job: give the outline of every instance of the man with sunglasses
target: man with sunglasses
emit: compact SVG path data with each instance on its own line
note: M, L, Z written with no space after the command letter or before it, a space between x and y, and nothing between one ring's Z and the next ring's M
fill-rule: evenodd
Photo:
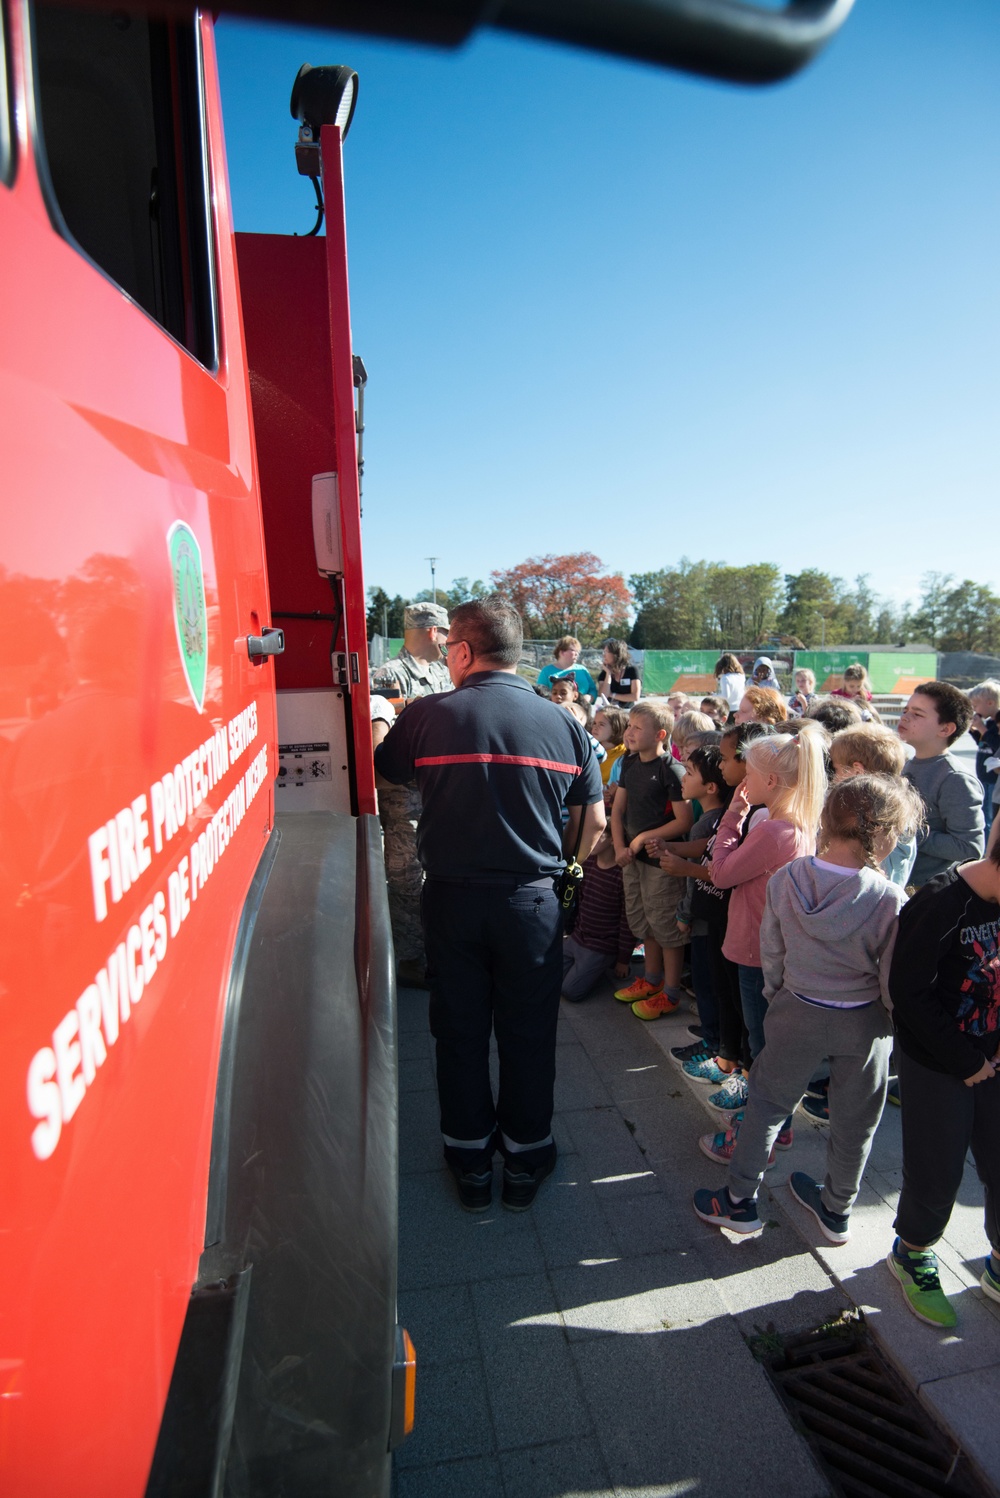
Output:
M497 1149L504 1158L503 1206L525 1211L557 1160L551 1129L557 1024L562 973L562 913L553 885L568 856L586 857L606 824L600 773L587 734L574 717L539 697L516 671L522 648L522 625L517 610L497 599L464 604L453 612L448 638L448 672L456 691L416 701L396 722L374 754L378 774L397 785L415 779L423 802L416 842L425 877L422 912L430 982L430 1024L436 1043L438 1089L445 1160L455 1179L463 1208L483 1212L492 1202L492 1157ZM496 1033L500 1063L499 1095L494 1101L489 1074L490 1031Z

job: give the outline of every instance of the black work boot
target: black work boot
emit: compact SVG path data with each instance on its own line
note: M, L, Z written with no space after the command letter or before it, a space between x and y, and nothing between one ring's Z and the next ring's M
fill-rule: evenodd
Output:
M526 1211L532 1204L541 1183L554 1169L558 1157L554 1142L549 1155L532 1170L517 1166L517 1155L508 1156L504 1166L503 1178L502 1205L510 1211Z
M492 1199L492 1186L493 1174L491 1164L467 1170L461 1164L446 1158L448 1168L454 1178L461 1206L468 1212L482 1212L489 1209Z

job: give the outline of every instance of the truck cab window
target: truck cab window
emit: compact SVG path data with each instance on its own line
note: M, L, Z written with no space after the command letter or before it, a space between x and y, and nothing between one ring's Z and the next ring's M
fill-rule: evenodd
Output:
M194 21L167 22L119 9L107 12L39 3L33 9L33 45L39 161L56 227L207 367L215 367L217 349L214 278L199 46Z

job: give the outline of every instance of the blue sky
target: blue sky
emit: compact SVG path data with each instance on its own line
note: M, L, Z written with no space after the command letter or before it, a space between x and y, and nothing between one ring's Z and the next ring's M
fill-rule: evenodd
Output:
M300 63L350 63L360 73L359 107L345 148L354 344L368 366L365 503L366 581L408 596L430 583L426 555L437 555L439 584L512 565L533 554L591 550L624 576L692 557L870 574L875 588L898 601L915 597L929 567L997 585L1000 400L999 6L992 0L859 0L840 37L804 75L773 90L746 90L487 31L454 54L358 37L221 20L218 44L237 228L286 234L312 225L311 189L295 172L288 94Z

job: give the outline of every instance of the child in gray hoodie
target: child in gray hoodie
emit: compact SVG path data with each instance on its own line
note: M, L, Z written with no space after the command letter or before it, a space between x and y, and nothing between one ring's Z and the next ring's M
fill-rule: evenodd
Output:
M900 835L919 815L919 800L907 782L886 776L862 774L832 786L823 809L818 856L797 858L770 877L761 929L761 956L768 1007L764 1024L766 1044L751 1068L746 1115L730 1160L726 1187L694 1193L695 1213L705 1221L743 1233L760 1229L755 1197L781 1125L800 1100L818 1064L830 1058L830 1133L826 1182L819 1183L801 1171L791 1174L791 1194L814 1215L826 1239L840 1245L849 1238L849 1218L885 1100L892 1040L887 1001L888 964L904 893L879 868Z

